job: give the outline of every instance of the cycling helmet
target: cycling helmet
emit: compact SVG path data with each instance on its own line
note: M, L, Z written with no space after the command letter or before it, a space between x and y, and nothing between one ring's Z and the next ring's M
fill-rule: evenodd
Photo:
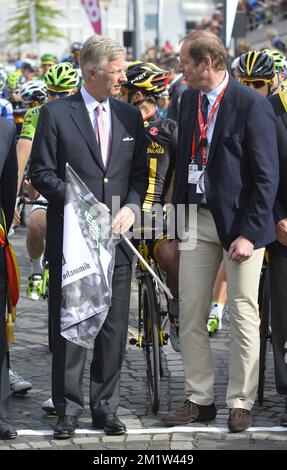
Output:
M287 68L287 63L285 58L283 54L282 54L278 51L266 49L265 49L261 52L263 52L273 59L274 60L274 64L276 69L279 69L279 71L284 70Z
M74 54L75 53L80 51L83 45L81 42L76 41L72 43L70 47L70 52Z
M44 77L48 90L57 90L61 89L61 91L68 91L73 89L77 87L79 81L79 77L77 72L78 71L74 69L72 64L68 62L62 62L64 63L57 64L51 67L46 73Z
M47 53L43 55L42 55L41 59L41 63L44 65L52 65L56 63L57 62L56 57L52 54Z
M31 103L35 101L39 102L43 101L48 98L47 97L47 91L45 82L38 80L33 80L23 84L22 88L20 92L23 102L27 103Z
M0 93L2 92L5 86L7 78L7 75L4 69L1 68L0 71Z
M19 72L15 71L10 73L9 74L7 80L7 85L6 87L9 92L13 92L20 91L20 76Z
M160 68L154 64L150 63L145 63L140 61L136 61L129 64L126 74L128 81L121 85L131 91L141 91L147 94L152 96L157 99L166 88L169 80L169 72Z
M251 51L241 55L238 63L236 69L237 73L240 78L265 79L272 79L276 75L275 71L274 60L265 53L256 51Z

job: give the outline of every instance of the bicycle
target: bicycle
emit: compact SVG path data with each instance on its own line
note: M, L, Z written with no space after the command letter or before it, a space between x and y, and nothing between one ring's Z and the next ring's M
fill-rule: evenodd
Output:
M265 253L261 272L259 286L259 293L258 298L260 322L260 344L259 367L258 394L258 401L261 406L264 399L264 394L266 370L266 357L268 346L272 344L272 337L270 323L271 308L270 307L270 287L269 264L269 260L268 253L266 250Z
M165 330L166 325L168 320L167 309L163 307L163 295L166 303L168 297L166 293L161 294L160 282L162 282L162 276L156 263L150 256L147 241L141 240L139 244L138 250L143 258L158 276L159 281L154 278L142 261L138 260L136 267L136 277L138 284L138 339L133 338L129 342L143 349L146 364L147 382L150 402L152 410L155 415L158 412L160 403L160 381L163 374L163 346L166 345L169 337Z

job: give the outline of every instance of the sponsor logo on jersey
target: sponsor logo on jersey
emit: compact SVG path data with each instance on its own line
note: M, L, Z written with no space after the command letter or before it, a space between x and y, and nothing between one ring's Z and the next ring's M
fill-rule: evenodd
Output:
M164 154L164 147L163 147L159 144L155 142L151 142L148 147L147 152L149 154Z
M158 132L158 128L154 127L151 127L150 132L151 135L157 135L159 131Z

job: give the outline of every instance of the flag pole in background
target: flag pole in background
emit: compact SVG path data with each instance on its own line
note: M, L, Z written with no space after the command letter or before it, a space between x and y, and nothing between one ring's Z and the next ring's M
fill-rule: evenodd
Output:
M99 2L99 0L81 0L81 2L85 8L93 28L96 34L100 35L102 34L101 17Z
M224 8L223 29L223 42L227 50L230 46L231 37L235 19L236 14L238 5L238 0L224 0L223 5L224 3Z
M160 51L162 44L162 23L163 5L163 0L157 0L157 33L156 44L158 51Z

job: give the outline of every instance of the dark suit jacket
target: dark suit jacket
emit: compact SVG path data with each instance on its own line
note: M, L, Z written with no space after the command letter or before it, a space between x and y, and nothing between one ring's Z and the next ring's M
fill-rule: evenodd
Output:
M257 248L262 247L276 238L272 210L278 185L278 161L275 117L270 103L256 92L230 78L228 85L218 111L207 163L205 179L206 198L215 221L220 241L227 251L232 241L240 235L244 236L252 240ZM191 154L191 142L197 115L197 106L198 92L189 90L184 93L181 103L179 126L179 146L173 200L174 204L185 204L188 185L188 166Z
M72 96L51 102L42 107L32 148L30 168L30 175L33 185L49 202L47 213L47 259L53 263L60 263L62 258L63 209L65 193L65 165L67 161L99 201L103 202L111 209L113 196L120 196L121 206L130 203L136 204L140 206L146 191L148 180L146 160L146 140L142 117L139 111L134 107L111 98L110 103L112 119L112 141L111 152L107 169L103 165L95 134L84 102L80 92ZM132 255L123 242L116 249L116 265L130 263Z
M16 130L15 126L0 116L0 195L0 220L3 224L1 210L2 209L4 210L8 232L13 219L15 206L17 187L17 175L18 171L17 167L16 144Z
M280 177L278 190L273 210L275 222L275 224L281 220L287 217L287 114L278 94L268 97L273 107L276 118L277 137L278 143L279 165L279 173ZM287 257L287 247L277 241L269 245L268 249L273 253L282 256Z

